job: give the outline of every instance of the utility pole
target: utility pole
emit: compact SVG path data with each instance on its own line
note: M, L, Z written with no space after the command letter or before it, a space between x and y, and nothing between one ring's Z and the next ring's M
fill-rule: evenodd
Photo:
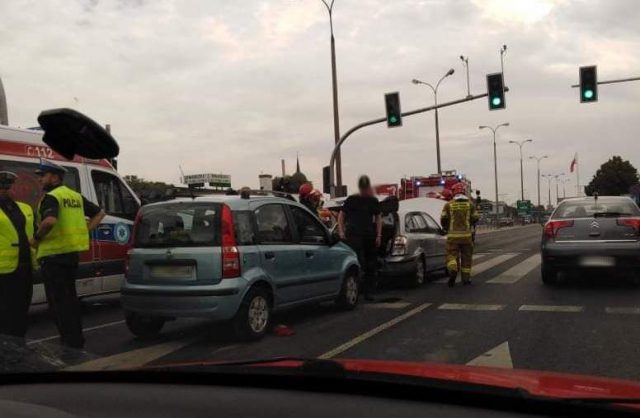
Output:
M466 70L467 86L467 97L471 97L470 88L469 67L468 61L468 57L464 57L463 55L460 55L460 59L462 62Z
M338 98L337 75L336 64L335 41L333 29L332 13L335 0L331 0L329 4L326 0L321 0L326 7L329 15L330 31L330 36L332 83L333 109L334 127L334 144L338 144L340 140L339 114L338 107ZM336 177L338 190L342 191L342 185L341 154L339 149L335 159L336 163Z

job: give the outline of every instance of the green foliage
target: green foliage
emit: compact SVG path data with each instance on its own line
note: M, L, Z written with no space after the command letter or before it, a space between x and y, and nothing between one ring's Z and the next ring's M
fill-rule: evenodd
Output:
M272 186L274 191L281 191L289 193L298 193L300 186L308 181L306 176L302 172L298 172L292 175L286 175L283 177L275 177L272 181Z
M592 196L596 192L600 195L622 195L630 193L630 188L638 183L638 173L636 168L628 161L623 159L619 156L614 156L609 160L601 165L591 181L585 188L585 192L588 196Z
M168 191L173 189L175 185L164 183L165 182L148 181L135 175L125 175L123 178L138 196L143 201L155 201L167 195Z

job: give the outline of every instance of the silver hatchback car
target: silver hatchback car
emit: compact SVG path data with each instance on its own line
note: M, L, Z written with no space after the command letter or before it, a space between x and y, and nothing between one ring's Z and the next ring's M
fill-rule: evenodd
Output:
M221 321L233 320L237 335L247 339L261 338L268 329L273 311L308 303L333 300L341 307L351 309L357 305L359 267L356 255L348 246L335 240L317 217L297 202L277 197L208 196L191 199L178 199L144 206L139 212L134 227L133 247L129 252L121 299L129 329L137 336L148 337L158 334L166 320L178 317L203 317Z

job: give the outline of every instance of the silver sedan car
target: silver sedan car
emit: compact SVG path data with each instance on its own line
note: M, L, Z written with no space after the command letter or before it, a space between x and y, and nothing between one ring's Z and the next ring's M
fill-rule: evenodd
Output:
M397 212L383 213L383 226L380 258L381 262L380 273L382 277L409 278L413 286L419 286L424 283L428 275L437 272L444 272L446 267L445 256L446 235L436 220L425 211L416 210L416 208L405 208L401 207Z
M589 197L568 199L561 202L545 224L541 243L542 265L542 280L546 285L556 284L560 272L588 271L630 273L629 278L638 285L640 277L637 272L640 265L640 210L634 201L627 197L611 196Z

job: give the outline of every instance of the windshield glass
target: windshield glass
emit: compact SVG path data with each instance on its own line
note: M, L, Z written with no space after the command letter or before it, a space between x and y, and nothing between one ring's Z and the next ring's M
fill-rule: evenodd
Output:
M588 392L587 375L640 382L640 115L640 0L85 0L3 1L0 7L0 365L21 365L10 353L32 353L60 370L110 370L288 357L318 359L418 363L451 380L500 368L505 374L478 383L499 382L520 370L578 375L568 390ZM3 336L19 340L19 350L13 342L1 350ZM601 387L591 393L613 393Z
M601 199L590 201L569 201L561 203L553 215L553 218L584 218L598 216L616 215L621 216L639 216L640 212L636 204L629 200L611 199L601 198Z
M135 230L134 248L169 247L182 246L186 247L197 246L208 246L219 245L220 237L219 204L187 203L179 203L175 204L163 204L146 207L141 210Z

